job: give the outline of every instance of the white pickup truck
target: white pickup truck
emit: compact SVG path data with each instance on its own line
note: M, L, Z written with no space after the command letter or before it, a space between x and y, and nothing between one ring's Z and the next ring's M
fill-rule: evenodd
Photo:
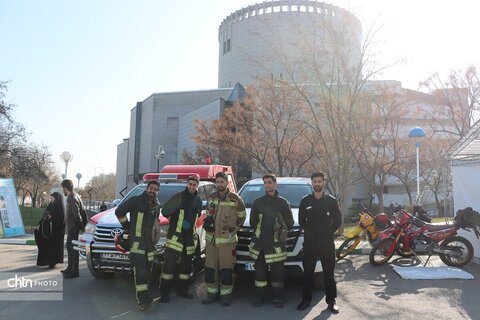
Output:
M313 188L311 184L311 180L307 178L283 177L277 177L277 190L279 195L287 199L291 205L293 217L295 222L293 227L289 231L287 239L287 259L285 263L286 274L303 275L303 267L302 263L303 249L303 241L304 237L303 232L298 223L298 215L300 200L306 195L313 192ZM236 250L237 256L237 260L236 271L254 271L254 261L249 255L248 246L254 231L249 223L250 211L254 200L266 194L262 179L253 179L244 184L238 193L244 201L246 207L247 215L245 223L240 229L238 233L238 242ZM314 287L321 289L324 287L323 272L321 262L317 261L315 270L314 281Z

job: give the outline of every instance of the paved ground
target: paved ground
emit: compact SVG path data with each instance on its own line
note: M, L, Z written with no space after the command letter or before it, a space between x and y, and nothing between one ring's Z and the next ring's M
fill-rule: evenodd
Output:
M236 277L234 303L228 309L219 305L203 306L200 301L205 295L205 287L201 273L194 282L195 299L187 300L173 296L170 304L156 303L150 313L145 314L137 310L134 298L133 280L130 276L117 276L108 280L97 280L91 276L84 262L81 263L80 278L65 280L63 302L22 301L18 302L0 302L0 319L31 319L42 320L65 319L191 319L276 319L421 319L480 319L480 306L478 299L480 292L480 267L474 263L463 268L475 276L475 280L403 280L392 270L392 264L379 267L374 267L369 264L367 255L355 255L339 262L336 271L338 286L338 301L341 311L339 315L332 315L327 311L323 291L316 291L312 309L299 313L295 308L300 299L301 287L299 279L287 279L285 293L286 307L278 310L270 303L260 308L251 307L253 283L252 275L244 274ZM0 271L40 273L47 278L59 273L62 264L53 270L36 268L36 246L0 244ZM411 264L411 260L395 259L394 264ZM438 266L443 265L437 257L429 265Z

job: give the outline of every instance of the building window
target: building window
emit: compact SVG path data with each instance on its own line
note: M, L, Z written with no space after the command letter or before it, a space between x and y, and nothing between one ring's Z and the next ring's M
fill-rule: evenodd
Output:
M231 50L231 42L229 38L227 41L227 52L230 52Z
M224 40L223 45L223 54L227 53L226 52L226 43Z
M385 185L383 187L383 194L388 194L389 192L388 191L388 187L389 186Z

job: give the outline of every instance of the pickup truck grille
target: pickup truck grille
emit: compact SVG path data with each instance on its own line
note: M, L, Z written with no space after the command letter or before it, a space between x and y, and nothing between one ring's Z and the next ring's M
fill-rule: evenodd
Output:
M111 227L101 226L97 226L95 229L94 236L94 240L96 241L105 242L109 242L113 243L114 242L114 238L112 234L112 230L117 229L119 229L124 230L120 227Z
M238 239L237 247L237 251L244 251L248 252L248 246L250 243L254 230L252 227L241 227L237 233ZM286 247L288 252L293 251L297 242L298 237L299 237L301 232L299 227L294 227L289 230L287 238L287 243Z

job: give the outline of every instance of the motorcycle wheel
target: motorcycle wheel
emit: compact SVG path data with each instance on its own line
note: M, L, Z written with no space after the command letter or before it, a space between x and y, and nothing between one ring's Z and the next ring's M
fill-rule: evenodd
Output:
M353 238L347 238L339 247L336 251L336 256L338 260L340 260L344 258L354 250L357 246L360 241L361 240L357 237Z
M394 250L391 250L391 253L389 254L386 253L392 245L395 240L396 239L392 237L388 237L377 242L373 247L369 255L369 260L372 265L377 266L381 265L389 261L392 256L393 256Z
M412 257L415 254L413 250L408 251L408 252L403 249L403 244L401 240L397 243L396 249L395 247L395 252L400 256L406 258Z
M442 250L454 251L454 254L440 253L439 256L443 263L449 266L459 267L467 265L472 260L473 256L473 247L471 243L466 239L462 237L458 236L453 236L445 240L439 245Z

